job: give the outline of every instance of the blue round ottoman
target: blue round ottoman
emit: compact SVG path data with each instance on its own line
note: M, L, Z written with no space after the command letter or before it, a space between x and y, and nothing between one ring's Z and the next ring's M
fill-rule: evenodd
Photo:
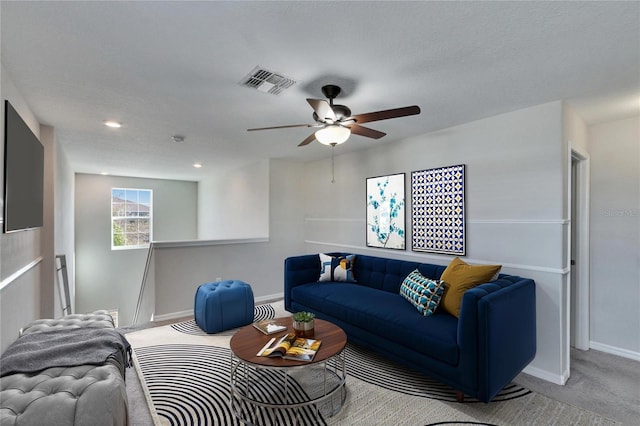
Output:
M246 325L254 321L254 296L250 285L240 280L227 280L225 281L206 283L199 286L196 292L195 299L194 314L196 323L201 329L210 334Z

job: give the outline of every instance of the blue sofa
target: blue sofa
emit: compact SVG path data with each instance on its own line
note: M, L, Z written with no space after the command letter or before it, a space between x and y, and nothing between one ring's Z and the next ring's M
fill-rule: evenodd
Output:
M343 328L350 342L370 349L390 359L412 368L456 389L458 401L462 401L465 394L487 403L530 363L536 352L536 309L534 280L502 274L493 282L482 284L465 292L462 299L459 319L439 309L432 316L424 316L398 293L405 276L417 268L427 278L439 279L446 266L391 259L357 254L353 267L353 274L358 282L319 282L320 260L317 254L288 257L284 265L284 297L286 310L290 312L308 311ZM346 253L328 253L334 256Z

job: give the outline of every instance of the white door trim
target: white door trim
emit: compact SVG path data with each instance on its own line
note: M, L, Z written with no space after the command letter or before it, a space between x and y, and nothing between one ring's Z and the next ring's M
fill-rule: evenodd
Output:
M575 188L575 195L576 210L575 215L577 234L576 245L572 251L574 253L575 267L570 268L575 275L576 289L574 297L576 310L575 315L576 322L574 333L572 341L577 349L586 350L590 349L590 264L589 241L590 202L589 198L590 190L590 159L589 155L572 146L571 148L572 167L575 167L575 185L571 185Z

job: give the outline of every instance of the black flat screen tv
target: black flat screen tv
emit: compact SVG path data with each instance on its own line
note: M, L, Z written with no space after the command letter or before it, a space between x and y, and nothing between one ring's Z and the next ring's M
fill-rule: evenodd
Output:
M4 168L4 233L43 227L43 193L44 161L44 147L35 135L9 102L5 99Z

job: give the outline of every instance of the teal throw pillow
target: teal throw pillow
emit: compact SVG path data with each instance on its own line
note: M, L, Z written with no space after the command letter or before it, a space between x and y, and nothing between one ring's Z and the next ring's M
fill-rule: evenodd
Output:
M321 267L319 281L332 281L353 282L357 282L353 274L353 265L355 261L355 255L348 255L335 257L320 253L319 255Z
M416 269L405 278L400 288L400 295L412 304L423 316L428 316L434 313L440 302L444 291L444 282L437 280L432 280L425 277Z

